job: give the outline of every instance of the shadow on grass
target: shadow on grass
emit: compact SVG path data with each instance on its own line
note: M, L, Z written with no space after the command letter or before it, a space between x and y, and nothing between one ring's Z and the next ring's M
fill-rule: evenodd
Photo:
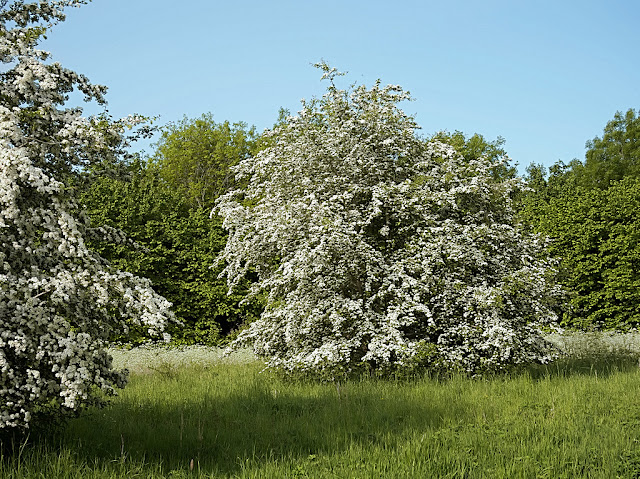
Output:
M354 447L382 444L393 449L408 431L437 429L443 420L463 416L470 407L463 397L440 408L433 407L433 402L394 393L397 383L380 381L353 382L341 385L335 384L289 383L267 375L260 375L250 384L223 392L211 392L192 397L187 394L175 399L161 399L170 392L158 388L156 397L147 398L125 394L106 409L90 411L70 423L63 435L52 441L62 448L72 448L82 463L112 464L122 470L122 464L129 463L138 468L144 462L156 471L161 466L163 472L195 470L208 475L237 475L249 461L254 466L271 461L294 461L324 454L340 453ZM187 392L189 375L165 378L163 386Z
M195 368L134 377L130 386L106 409L87 411L83 416L71 422L63 433L42 440L34 450L50 456L53 463L59 457L71 454L78 467L103 469L112 473L105 477L125 477L134 470L141 477L174 477L199 472L208 476L233 476L274 463L304 461L315 456L339 455L360 448L364 451L377 447L391 451L400 448L414 434L442 429L449 431L457 424L473 421L478 405L473 396L473 381L458 377L447 380L427 379L400 382L366 379L339 384L287 381L271 375L258 373L260 367L246 366ZM531 367L499 378L517 380L524 375L533 379L593 376L600 378L638 370L637 360L629 356L608 357L594 359L566 358L551 365Z

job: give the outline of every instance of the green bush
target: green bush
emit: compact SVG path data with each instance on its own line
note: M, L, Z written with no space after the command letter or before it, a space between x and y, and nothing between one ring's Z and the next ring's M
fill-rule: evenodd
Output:
M613 181L608 189L578 187L565 189L557 194L542 201L530 201L525 208L525 215L537 231L547 235L553 240L548 251L562 260L560 279L570 294L570 307L563 310L563 325L584 328L629 330L640 325L640 221L640 178L627 177L620 181Z
M191 206L181 193L165 184L154 167L138 162L130 166L129 180L101 177L96 179L81 197L94 226L110 226L121 230L133 241L126 244L94 241L90 246L118 268L150 279L156 291L173 303L173 310L183 326L171 326L168 330L176 343L217 344L230 332L259 315L259 305L255 302L245 305L239 305L244 296L242 287L229 295L225 281L217 278L222 267L213 267L218 253L226 244L226 234L218 217L209 218L209 210ZM128 342L139 342L147 338L142 329L132 328L128 334L113 339Z

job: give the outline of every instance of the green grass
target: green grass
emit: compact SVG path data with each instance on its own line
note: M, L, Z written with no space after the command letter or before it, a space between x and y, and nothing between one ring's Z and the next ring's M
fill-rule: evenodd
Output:
M483 380L455 377L445 380L427 378L399 381L364 378L339 384L290 381L262 372L257 362L177 364L165 359L133 374L127 388L105 408L88 411L54 436L35 438L0 459L0 478L145 478L216 477L271 478L287 477L340 478L464 477L511 478L640 477L640 373L636 355L601 349L590 355L576 354L555 364Z

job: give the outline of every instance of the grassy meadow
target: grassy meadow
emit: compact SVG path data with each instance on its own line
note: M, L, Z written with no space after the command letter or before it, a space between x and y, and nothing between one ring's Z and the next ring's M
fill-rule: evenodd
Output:
M56 433L33 436L0 458L1 479L27 478L283 478L422 478L426 477L511 478L640 477L640 374L636 336L608 335L574 335L554 338L570 355L554 364L479 380L457 376L447 379L423 378L388 380L366 378L340 383L294 382L262 371L262 365L246 353L222 360L218 351L202 348L114 351L114 362L131 368L130 384L103 409L89 410Z

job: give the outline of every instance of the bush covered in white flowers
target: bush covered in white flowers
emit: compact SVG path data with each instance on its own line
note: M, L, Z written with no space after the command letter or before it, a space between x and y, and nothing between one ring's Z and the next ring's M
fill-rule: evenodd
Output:
M0 1L0 157L0 432L28 427L34 414L73 412L124 385L125 372L112 370L110 357L104 350L105 340L114 330L124 328L126 319L145 325L154 332L161 333L168 314L169 303L153 292L148 282L113 269L85 246L85 235L100 233L91 230L61 180L97 158L103 159L114 154L113 145L121 144L125 129L135 126L136 118L113 122L104 118L84 118L80 109L64 107L69 92L76 88L88 99L103 104L104 87L93 85L84 77L47 60L48 54L36 49L37 42L50 25L64 18L62 8L84 2L72 1L28 3Z
M350 372L365 366L379 372L416 367L453 368L475 374L529 362L546 362L553 357L550 347L541 337L539 328L555 318L546 303L555 290L550 281L551 266L540 259L541 241L525 233L516 222L512 201L521 184L516 178L497 182L490 173L497 163L488 159L466 160L449 145L419 138L415 121L400 110L398 103L410 98L399 86L353 87L347 91L335 87L336 70L320 64L331 84L323 97L303 103L302 111L271 131L271 146L236 166L239 183L248 186L219 198L215 211L222 215L230 237L221 258L226 262L225 274L232 285L250 270L260 277L251 293L265 295L266 306L263 315L240 334L235 345L252 345L256 354L267 359L270 366L298 372Z

